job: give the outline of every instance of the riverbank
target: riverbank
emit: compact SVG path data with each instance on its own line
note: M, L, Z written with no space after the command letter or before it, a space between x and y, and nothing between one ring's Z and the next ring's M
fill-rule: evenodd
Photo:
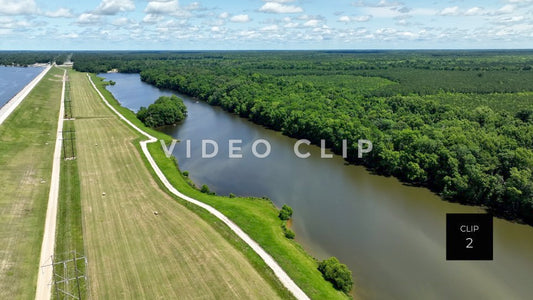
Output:
M139 132L123 122L121 116L113 112L100 97L85 73L70 71L69 75L71 82L71 96L76 134L76 157L79 172L85 251L88 261L89 297L106 299L127 298L165 299L192 298L254 299L263 297L271 299L286 299L291 297L282 286L264 276L249 262L245 256L205 221L189 210L185 209L160 187L143 161L143 154L137 151Z
M2 124L9 116L20 104L29 94L33 89L41 80L48 72L53 66L49 65L38 75L10 100L0 108L0 124Z
M318 265L317 261L304 251L302 247L297 243L284 237L281 227L282 222L277 216L277 210L272 202L255 198L234 198L206 195L191 187L177 168L173 160L166 157L159 143L147 144L148 149L161 170L175 188L188 196L199 200L214 207L232 220L263 248L267 251L283 269L309 297L323 299L347 298L345 294L334 289L331 284L323 279L321 274L317 269ZM133 112L121 106L102 83L102 79L93 75L92 77L100 90L114 107L118 110L132 123L144 130L144 126L135 116ZM148 133L155 132L154 136L158 139L170 141L171 137L147 128ZM198 213L203 210L195 207L182 200L177 200ZM250 259L259 265L258 257L252 254L248 254Z

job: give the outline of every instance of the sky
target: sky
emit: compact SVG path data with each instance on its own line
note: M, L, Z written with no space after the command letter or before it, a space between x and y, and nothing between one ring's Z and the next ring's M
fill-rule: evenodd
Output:
M404 0L241 0L237 1L193 0L86 0L82 1L62 0L0 0L0 50L235 50L274 49L280 50L301 49L478 49L533 48L533 0L488 0L484 1L462 0L436 1Z

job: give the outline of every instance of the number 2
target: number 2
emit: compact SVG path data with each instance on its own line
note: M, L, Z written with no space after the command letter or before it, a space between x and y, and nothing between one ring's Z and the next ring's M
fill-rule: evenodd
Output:
M467 242L468 240L469 242L466 247L466 248L471 249L473 248L472 243L473 245L473 239L471 238L466 238Z

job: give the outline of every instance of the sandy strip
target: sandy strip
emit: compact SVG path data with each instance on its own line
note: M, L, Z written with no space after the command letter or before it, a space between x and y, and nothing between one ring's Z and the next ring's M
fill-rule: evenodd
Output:
M161 181L170 192L179 197L185 200L205 209L222 221L248 245L254 250L273 271L276 276L287 289L298 299L310 299L267 252L256 242L239 227L222 213L213 207L179 192L174 186L173 187L160 169L151 155L148 150L147 144L159 141L154 137L145 132L136 126L121 114L110 104L96 87L88 73L87 75L92 85L106 105L116 114L130 126L149 139L141 142L140 143L143 153Z
M57 212L59 189L60 166L61 158L62 137L64 110L65 83L66 77L66 69L63 76L63 82L57 130L56 141L53 158L52 173L50 184L50 189L46 217L40 258L39 269L35 299L49 300L51 296L53 269L51 265L55 247Z
M35 87L51 68L51 65L49 65L38 75L10 100L6 104L0 108L0 124L2 124L16 108L25 98L31 91Z

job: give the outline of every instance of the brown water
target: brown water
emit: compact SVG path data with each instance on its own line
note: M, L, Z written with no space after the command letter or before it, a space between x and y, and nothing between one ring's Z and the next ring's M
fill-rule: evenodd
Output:
M269 196L277 206L287 203L294 208L293 228L296 233L296 239L314 256L321 259L335 255L354 272L356 297L366 299L531 299L533 292L533 228L494 218L494 261L445 261L445 213L464 212L483 212L481 208L470 207L444 201L426 189L406 186L394 179L371 174L362 167L344 165L343 158L321 159L319 147L300 147L310 151L311 157L307 159L298 159L293 152L295 140L208 105L181 95L190 112L183 124L162 130L183 141L191 140L191 158L186 158L185 144L177 144L173 154L178 158L181 170L188 170L192 179L199 185L206 184L218 194ZM142 105L147 106L160 96L171 94L141 82L138 74L101 74L118 83L108 88L123 105L135 111ZM271 155L264 159L255 158L250 149L253 141L260 138L268 140L271 145ZM220 149L217 158L201 159L201 139L217 140ZM228 139L242 139L243 159L228 159ZM260 153L264 148L258 147Z

